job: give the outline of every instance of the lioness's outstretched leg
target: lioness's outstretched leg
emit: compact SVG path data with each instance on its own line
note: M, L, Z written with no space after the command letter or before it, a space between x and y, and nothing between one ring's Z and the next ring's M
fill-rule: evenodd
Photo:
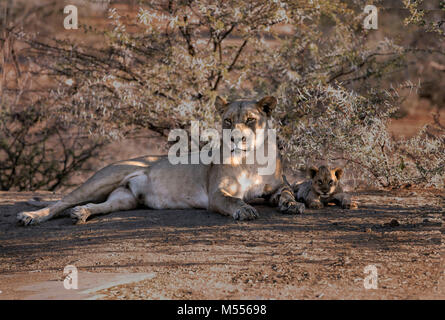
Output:
M65 210L77 205L95 201L103 201L107 196L116 186L110 185L106 185L102 186L96 183L97 187L97 190L92 190L93 184L87 180L87 182L57 202L45 208L35 211L27 211L18 213L17 216L18 222L26 226L40 223L46 221L55 217Z
M79 206L74 207L71 212L71 216L78 224L86 222L87 218L93 215L104 214L113 212L118 211L128 210L136 208L138 203L132 192L128 189L124 187L119 187L110 194L106 202L96 204L94 203L90 203L85 205Z
M18 213L17 218L19 222L24 225L29 225L36 224L41 222L46 221L56 216L63 211L68 208L72 207L73 205L72 203L61 200L45 208L35 211L26 212L22 212Z
M17 216L18 222L24 225L30 225L40 223L48 220L56 216L66 209L76 206L92 202L100 202L105 201L110 193L115 190L125 181L132 177L143 173L139 166L133 165L129 165L125 163L118 163L105 167L97 172L83 184L64 197L59 201L43 209L35 211L20 212Z
M344 209L355 209L358 207L356 203L351 200L351 196L349 194L345 193L339 193L334 195L333 200Z
M269 198L269 203L273 206L278 206L280 212L287 214L291 214L304 213L305 205L296 201L292 190L291 186L285 183Z
M252 220L260 217L256 209L239 198L231 196L231 195L223 190L216 190L209 198L209 209L217 212L222 214L232 216L236 220Z

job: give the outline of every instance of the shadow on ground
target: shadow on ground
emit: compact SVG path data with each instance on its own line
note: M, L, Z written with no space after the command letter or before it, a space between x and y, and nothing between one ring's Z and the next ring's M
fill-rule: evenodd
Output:
M257 204L261 217L256 221L240 222L203 210L149 210L145 209L114 213L93 218L83 225L73 225L69 218L58 218L37 226L21 227L14 222L17 212L33 209L22 201L30 197L30 193L0 193L0 282L1 298L24 298L13 282L29 285L36 281L63 281L63 270L66 265L74 265L82 272L103 274L108 273L148 273L157 275L151 279L115 286L102 290L101 297L134 299L181 298L185 299L276 298L298 299L339 298L442 298L441 236L443 197L439 193L423 191L407 191L398 193L366 192L354 195L360 206L358 210L344 210L334 207L317 210L309 210L303 215L290 216L280 214L273 208ZM368 290L363 287L367 275L363 269L370 264L376 266L378 271L378 289ZM43 193L42 198L57 199L57 195Z

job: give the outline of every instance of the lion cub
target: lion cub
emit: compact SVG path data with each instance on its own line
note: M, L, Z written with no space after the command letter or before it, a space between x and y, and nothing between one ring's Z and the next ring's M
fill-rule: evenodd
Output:
M305 203L307 207L314 209L318 209L322 208L330 203L334 203L346 209L357 208L357 204L351 201L351 195L344 193L341 185L339 181L343 173L343 169L337 168L331 170L326 166L321 166L318 168L312 166L309 170L311 179L292 186L296 200Z

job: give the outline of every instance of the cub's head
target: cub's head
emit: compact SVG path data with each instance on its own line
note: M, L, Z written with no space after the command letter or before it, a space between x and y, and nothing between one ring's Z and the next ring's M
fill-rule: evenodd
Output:
M240 100L231 102L227 102L222 98L218 96L215 102L215 107L220 114L222 119L222 128L231 130L232 132L231 140L237 150L246 151L254 149L260 144L264 142L255 135L258 131L256 130L264 129L267 134L268 119L270 119L271 114L277 103L277 99L272 96L265 97L258 101L250 101Z
M322 197L327 197L331 195L335 192L336 188L343 173L343 169L341 168L330 169L326 166L320 166L319 168L313 167L309 168L309 173L312 180L312 188L314 192Z

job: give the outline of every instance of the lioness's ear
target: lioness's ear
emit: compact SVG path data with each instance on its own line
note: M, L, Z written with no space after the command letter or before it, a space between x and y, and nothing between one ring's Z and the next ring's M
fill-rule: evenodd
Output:
M271 96L266 96L257 103L257 105L260 110L265 112L267 116L270 116L277 103L277 99L275 97Z
M224 114L227 109L228 105L227 101L219 96L217 96L215 102L215 107L218 112L222 115Z
M308 171L311 179L315 177L315 176L318 172L318 168L314 166L311 166Z
M340 179L343 174L343 169L341 168L336 168L332 171L334 171L334 173L338 180L340 180Z

